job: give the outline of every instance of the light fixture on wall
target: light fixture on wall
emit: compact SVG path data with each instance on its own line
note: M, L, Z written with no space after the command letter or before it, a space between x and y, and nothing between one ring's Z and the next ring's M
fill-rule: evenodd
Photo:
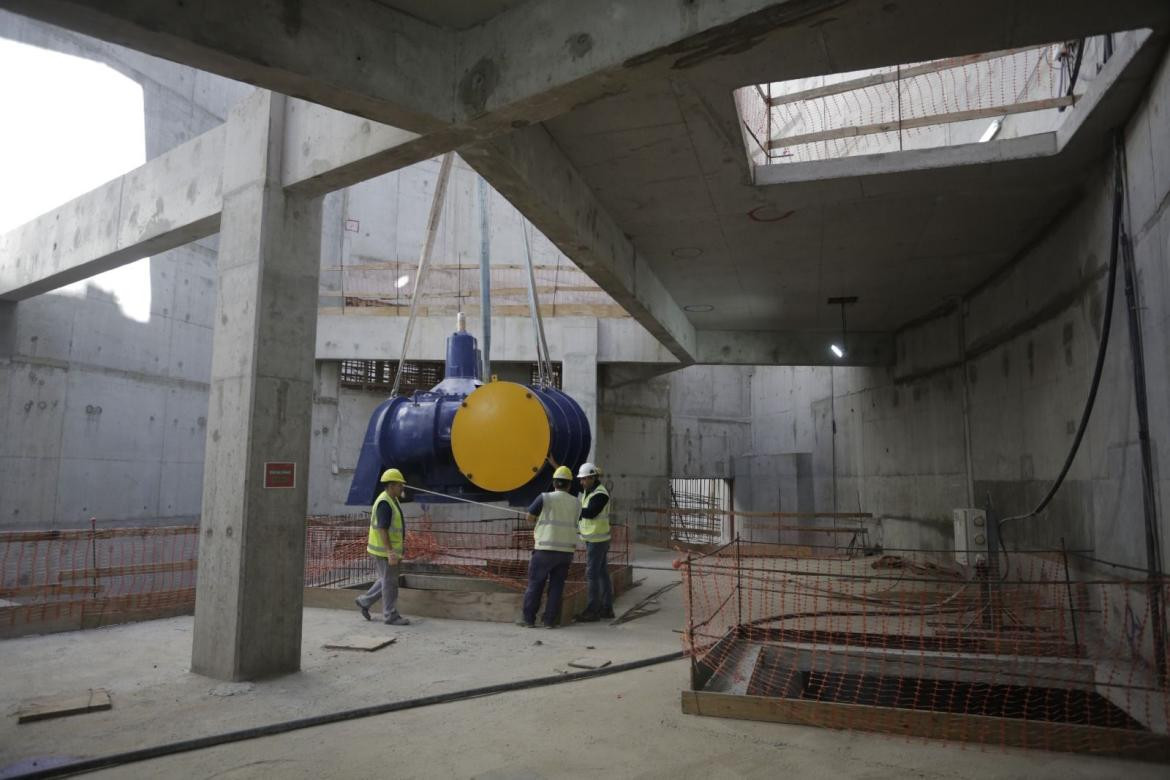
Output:
M979 140L980 143L985 143L995 138L1002 126L1002 119L995 119L986 129Z
M396 288L400 289L408 283L410 279L409 275L402 275L397 279L395 284Z
M838 359L843 359L848 352L847 341L846 306L858 302L858 296L843 296L841 297L831 297L826 301L830 305L839 305L841 314L841 332L840 343L834 343L830 344L830 352Z

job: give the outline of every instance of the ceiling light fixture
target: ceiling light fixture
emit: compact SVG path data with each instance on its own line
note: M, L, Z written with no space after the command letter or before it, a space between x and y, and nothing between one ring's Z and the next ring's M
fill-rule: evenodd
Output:
M395 284L396 288L402 288L408 283L410 279L409 275L401 275L397 280Z
M843 296L841 297L831 297L826 301L830 305L839 305L841 308L841 344L834 343L830 345L830 350L837 359L843 359L848 352L847 341L846 306L858 302L858 296Z
M980 143L985 143L995 138L1002 126L1002 119L996 119L988 126L979 140Z
M698 313L709 312L714 309L714 305L700 304L692 304L683 306L685 311Z

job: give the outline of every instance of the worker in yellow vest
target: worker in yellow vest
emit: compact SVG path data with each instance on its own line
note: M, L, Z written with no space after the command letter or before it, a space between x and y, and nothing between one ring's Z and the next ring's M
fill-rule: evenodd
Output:
M367 551L373 558L377 571L377 578L367 592L354 601L366 621L371 619L369 608L381 598L383 605L383 622L388 625L405 626L411 622L397 611L399 572L404 550L405 524L400 502L405 489L405 480L399 469L389 468L382 473L380 481L385 486L372 505L368 535Z
M564 466L558 466L553 475L553 491L538 495L526 511L528 520L535 523L534 534L534 549L530 559L527 588L523 598L522 617L517 623L529 628L535 627L536 614L540 606L546 582L547 586L543 623L545 628L556 628L559 624L563 591L576 546L578 521L581 511L580 503L569 491L573 478L571 470Z
M580 468L577 475L582 487L580 498L581 514L578 526L580 537L586 544L587 556L587 568L588 602L584 611L574 617L577 622L593 622L614 617L612 583L608 569L607 558L611 537L609 518L610 498L607 488L600 481L601 471L594 463L586 462Z

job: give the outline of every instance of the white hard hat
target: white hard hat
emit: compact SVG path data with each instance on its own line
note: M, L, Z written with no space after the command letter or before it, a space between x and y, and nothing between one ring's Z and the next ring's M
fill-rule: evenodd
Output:
M601 472L595 464L590 462L585 462L580 466L577 476L578 478L582 478L590 476L599 476Z

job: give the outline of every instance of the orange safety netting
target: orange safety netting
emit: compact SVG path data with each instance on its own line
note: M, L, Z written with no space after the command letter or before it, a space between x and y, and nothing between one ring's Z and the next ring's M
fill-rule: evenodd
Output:
M172 527L0 532L0 633L30 625L77 627L100 624L129 616L148 617L189 612L194 603L198 528L194 526Z
M0 637L40 630L68 630L125 621L190 613L194 609L197 566L198 526L142 528L97 528L72 530L0 532ZM409 571L455 573L488 579L514 590L524 589L533 540L531 524L519 519L447 519L445 510L432 508L420 518L408 520L405 552ZM367 516L358 515L310 517L306 522L305 587L345 587L370 582L374 576L373 561L366 551ZM615 524L609 557L611 570L627 566L629 557L627 528ZM577 551L564 594L571 596L585 588L585 552Z
M443 507L430 506L419 518L408 519L404 551L409 570L454 573L490 580L514 590L523 590L527 581L527 569L533 546L532 524L520 518L453 519ZM373 563L365 549L369 520L363 515L325 517L310 517L307 529L306 560L306 587L340 587L370 581L374 575ZM629 554L628 534L625 526L614 524L608 561L611 569L628 566ZM585 588L585 552L582 547L575 554L565 589L565 597L572 596Z
M1048 749L1121 753L1150 750L1170 759L1167 725L1170 715L1164 673L1169 658L1156 659L1157 634L1165 629L1170 582L1117 578L1066 567L1060 551L1013 552L1003 573L967 569L937 553L885 550L885 554L865 556L782 557L785 546L735 541L709 553L679 560L686 597L685 644L692 661L692 712L740 706L726 697L764 697L765 719L974 742ZM1149 603L1160 592L1162 615L1151 614Z

